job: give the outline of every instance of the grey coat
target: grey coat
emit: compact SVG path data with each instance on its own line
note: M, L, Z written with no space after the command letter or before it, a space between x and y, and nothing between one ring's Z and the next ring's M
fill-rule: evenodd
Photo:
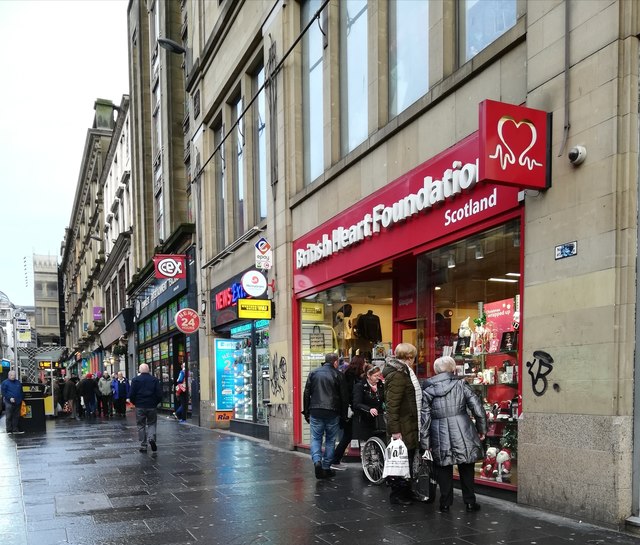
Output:
M465 381L450 373L441 373L423 382L420 441L422 449L431 448L435 464L446 466L463 463L473 463L485 455L478 434L486 435L486 416L479 398ZM475 418L475 428L467 410L468 408Z

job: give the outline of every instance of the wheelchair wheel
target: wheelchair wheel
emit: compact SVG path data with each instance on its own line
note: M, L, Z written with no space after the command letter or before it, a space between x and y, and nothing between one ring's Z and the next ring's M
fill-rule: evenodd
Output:
M368 439L364 444L361 450L361 461L365 477L373 484L381 484L384 480L383 475L386 445L380 438L374 436Z

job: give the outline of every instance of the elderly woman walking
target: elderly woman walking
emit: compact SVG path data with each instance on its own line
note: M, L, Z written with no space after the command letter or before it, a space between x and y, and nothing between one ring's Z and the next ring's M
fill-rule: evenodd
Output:
M412 368L417 352L416 348L408 343L401 343L396 346L395 357L388 359L383 369L385 403L387 419L387 434L393 439L401 439L407 448L413 477L413 460L418 448L420 425L419 418L421 406L422 392L417 378ZM428 501L426 497L412 490L411 481L394 477L391 481L391 488L390 503L406 505L410 504L414 501Z
M486 417L480 400L464 379L455 375L456 366L454 358L446 356L435 360L434 365L435 376L425 381L423 385L421 416L420 447L424 449L430 449L433 455L440 492L440 512L448 512L453 502L453 464L458 466L463 499L468 512L478 511L480 507L476 500L474 489L474 463L484 455L481 441L486 437ZM468 410L472 413L475 420L475 426L470 417Z

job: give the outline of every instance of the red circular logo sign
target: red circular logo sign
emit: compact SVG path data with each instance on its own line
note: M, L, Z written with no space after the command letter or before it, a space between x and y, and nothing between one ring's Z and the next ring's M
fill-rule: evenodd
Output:
M188 308L184 308L177 312L175 316L175 322L178 329L185 334L191 334L197 332L200 325L200 318L195 310Z

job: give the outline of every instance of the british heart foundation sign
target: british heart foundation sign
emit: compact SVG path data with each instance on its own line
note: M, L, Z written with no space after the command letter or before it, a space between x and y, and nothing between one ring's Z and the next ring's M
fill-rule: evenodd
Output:
M479 122L480 143L478 180L499 184L517 186L521 188L544 190L551 186L551 163L550 159L551 143L551 115L543 111L485 99L480 105Z

